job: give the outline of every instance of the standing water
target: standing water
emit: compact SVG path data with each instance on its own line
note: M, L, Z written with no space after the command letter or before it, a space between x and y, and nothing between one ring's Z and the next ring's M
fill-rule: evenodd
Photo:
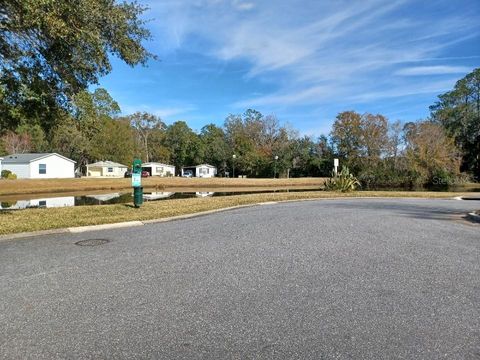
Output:
M42 208L63 207L80 206L99 205L124 204L133 202L133 196L131 192L126 193L111 193L88 195L37 198L33 195L29 198L18 200L10 199L7 197L0 199L0 210L16 210L30 208ZM158 201L170 199L201 198L247 194L260 193L286 192L291 191L318 191L318 189L303 189L299 190L280 190L258 191L222 192L210 192L206 191L198 192L145 192L143 196L144 201Z
M116 193L90 194L75 196L41 197L30 195L23 198L0 197L0 210L16 210L30 208L42 208L63 207L80 206L99 205L122 204L133 203L133 197L132 192L127 192L123 193L117 192ZM143 198L145 202L156 201L160 201L169 199L202 198L248 194L256 194L282 192L317 191L322 190L319 188L311 188L279 189L274 190L240 191L218 192L203 191L199 192L188 191L186 192L170 192L166 191L160 192L145 192ZM479 192L480 188L457 188L453 189L449 189L449 191L467 192ZM417 189L424 192L427 189Z

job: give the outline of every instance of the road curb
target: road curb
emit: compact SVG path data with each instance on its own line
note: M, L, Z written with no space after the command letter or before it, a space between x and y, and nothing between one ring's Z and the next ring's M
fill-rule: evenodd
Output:
M136 226L141 226L149 224L159 223L199 217L215 213L260 205L257 203L253 204L240 205L226 208L216 209L170 217L140 221L132 221L115 223L84 226L35 231L33 232L25 232L13 234L0 235L0 242L4 241L47 235L71 233L80 233L93 231L113 229Z
M201 212L186 214L171 217L161 218L141 221L144 225L149 224L159 223L179 220L192 218L199 217L220 212L238 209L243 208L252 207L260 204L257 203L253 204L240 205L224 208L209 210Z
M67 228L68 232L73 233L80 233L90 231L100 230L111 229L127 227L141 226L145 224L141 221L130 221L128 222L124 222L108 224L93 225L77 227L71 227Z
M311 201L327 200L366 199L418 199L429 200L429 198L417 197L419 198L406 197L404 198L398 197L332 197L330 198L316 198L296 199L262 202L228 207L181 215L170 217L146 220L132 221L115 223L63 228L11 234L0 235L0 242L5 241L33 237L47 235L70 233L79 233L93 231L104 230L136 226L141 226L149 224L160 223L204 216L211 214L249 207L272 205L285 203ZM451 200L456 198L438 198L438 200ZM480 217L474 213L473 215Z
M61 229L40 230L41 231L28 232L16 233L12 234L0 235L0 242L2 241L18 239L37 236L48 235L56 234L69 233L69 230L66 228L59 228Z

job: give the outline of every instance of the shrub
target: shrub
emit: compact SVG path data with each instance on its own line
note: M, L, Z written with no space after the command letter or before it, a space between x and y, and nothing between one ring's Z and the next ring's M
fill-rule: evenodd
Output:
M432 185L438 187L443 187L447 188L451 185L455 183L457 177L447 170L443 168L438 168L440 169L434 169L431 174L429 179L427 180L427 184L425 185Z
M13 202L2 202L0 203L0 207L3 209L11 208L12 206L16 205L17 202L15 201Z
M396 169L390 166L386 166L380 163L375 166L372 166L363 170L359 173L358 178L362 185L362 188L367 190L388 188L391 189L413 189L423 185L425 180L415 171L402 167Z
M325 184L325 189L328 191L337 191L346 192L355 191L356 187L360 185L360 183L357 178L350 173L348 167L343 166L341 171L339 172L337 176L332 176L332 178L328 179Z
M17 175L13 173L9 170L2 170L1 174L1 178L6 179L12 180L17 179Z

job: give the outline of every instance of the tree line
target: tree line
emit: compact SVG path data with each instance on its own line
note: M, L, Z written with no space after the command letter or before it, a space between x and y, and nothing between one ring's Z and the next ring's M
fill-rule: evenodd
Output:
M207 162L218 167L220 175L230 172L234 165L237 173L255 177L272 176L275 168L283 176L329 176L334 158L338 158L358 176L364 186L411 186L439 181L449 183L461 176L480 178L480 68L458 81L453 90L439 96L438 101L430 107L431 115L428 119L404 123L390 120L379 114L345 111L338 114L329 134L318 137L301 136L292 128L281 125L275 117L250 109L243 114L228 115L222 127L211 123L196 133L185 122L179 121L167 126L158 116L142 112L123 117L118 105L105 89L87 90L112 69L110 59L113 55L132 67L156 59L143 45L151 36L142 17L147 9L138 3L94 0L27 0L21 1L5 0L0 5L0 154L24 152L56 151L77 161L81 169L94 160L111 160L127 164L136 156L148 161L172 163L177 167Z
M53 128L47 130L37 123L21 122L15 129L5 131L1 139L2 153L13 153L54 151L73 159L84 169L86 164L98 160L110 160L127 164L137 157L145 161L169 163L178 167L206 163L216 166L220 175L231 174L235 165L236 173L253 177L272 177L275 168L280 177L330 176L335 157L360 179L363 187L409 187L428 184L447 185L462 176L478 176L478 149L480 137L479 99L479 68L459 81L453 90L439 97L439 101L431 107L432 115L429 119L412 122L391 121L383 115L345 111L336 116L330 133L316 138L301 135L289 126L281 125L276 117L250 109L241 114L227 116L222 126L208 124L198 132L191 129L185 121L179 121L167 126L160 117L144 112L122 116L118 105L105 89L99 88L92 92L82 91L72 97L71 111L57 120ZM465 95L466 79L470 93Z

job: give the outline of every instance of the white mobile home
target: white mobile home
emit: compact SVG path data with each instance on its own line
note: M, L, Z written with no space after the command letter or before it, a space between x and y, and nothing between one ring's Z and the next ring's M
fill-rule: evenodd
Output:
M214 192L196 192L195 195L197 197L202 197L200 198L207 197L211 197L216 193Z
M2 162L2 167L4 170L8 170L17 175L17 178L22 179L28 178L35 179L62 178L74 178L74 168L76 162L56 153L26 153L24 154L13 154L4 158Z
M207 164L200 164L202 165L182 167L181 176L188 176L188 174L192 174L190 175L194 177L206 178L210 178L216 176L217 172L217 168L211 165Z
M142 169L143 171L147 171L150 175L151 176L159 176L164 177L175 176L175 166L156 162L150 162L142 164Z
M127 166L115 162L109 161L102 161L86 165L87 169L86 176L89 177L123 177L128 168Z

